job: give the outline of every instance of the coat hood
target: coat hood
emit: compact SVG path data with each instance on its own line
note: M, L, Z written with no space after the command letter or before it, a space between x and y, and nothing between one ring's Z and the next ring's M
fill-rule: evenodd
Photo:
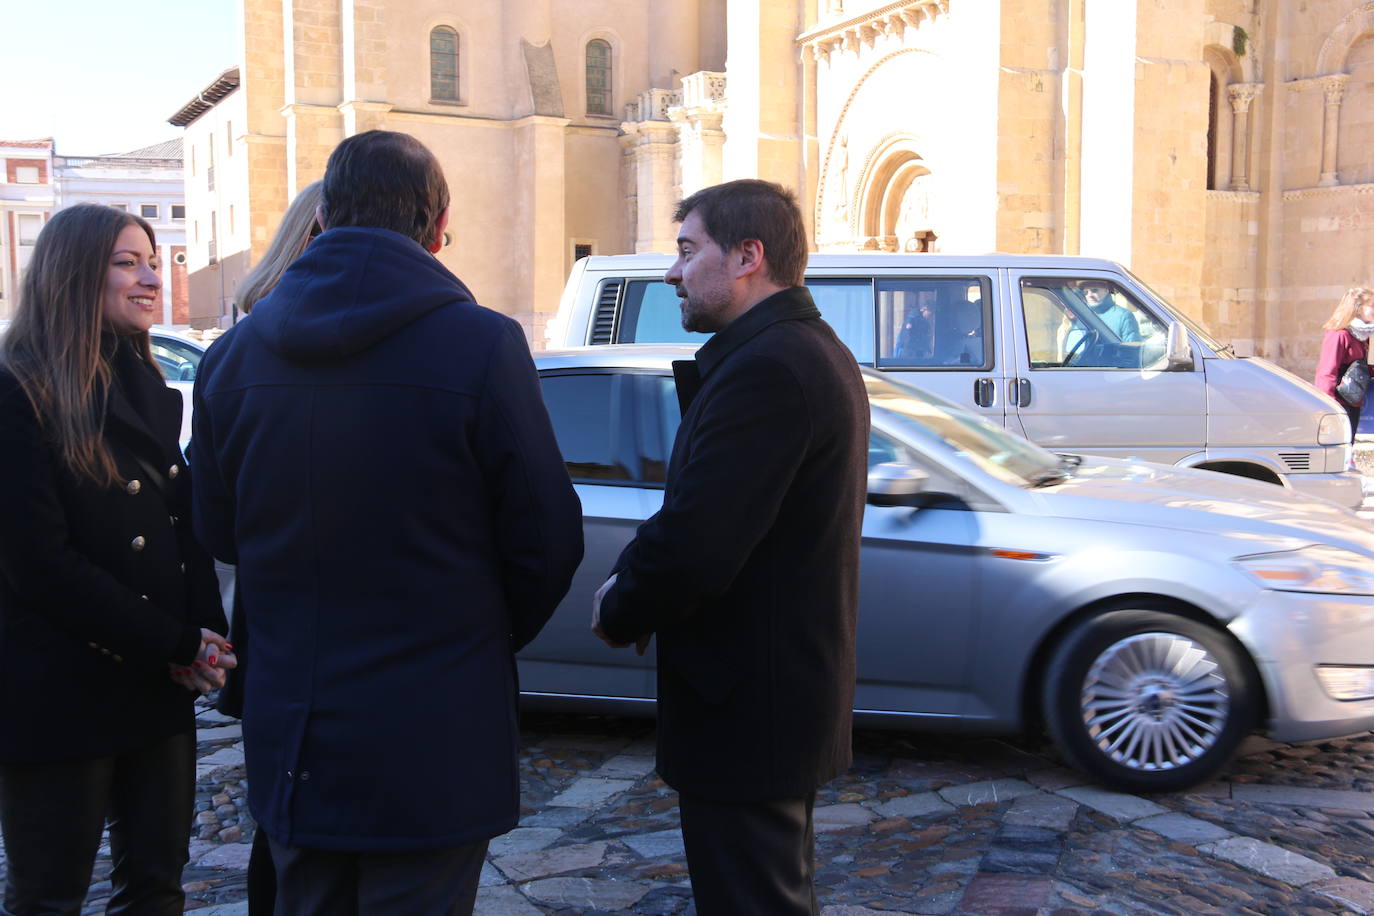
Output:
M473 297L464 284L416 242L396 232L377 228L343 227L328 230L311 242L303 254L288 268L273 291L255 306L250 325L269 347L293 362L319 363L342 359L372 347L437 307L456 302L473 302Z

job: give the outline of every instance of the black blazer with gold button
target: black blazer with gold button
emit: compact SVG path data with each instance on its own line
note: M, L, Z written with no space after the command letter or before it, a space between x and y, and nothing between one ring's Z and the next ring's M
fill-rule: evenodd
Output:
M105 439L123 481L107 488L74 476L61 462L14 376L0 368L0 486L5 492L0 520L0 762L15 763L81 759L122 753L193 728L193 694L169 679L168 663L190 664L198 650L201 625L223 633L225 625L212 562L190 534L190 480L178 444L181 393L166 388L156 370L140 361L122 374L122 384L138 387L138 412L117 384L106 398Z

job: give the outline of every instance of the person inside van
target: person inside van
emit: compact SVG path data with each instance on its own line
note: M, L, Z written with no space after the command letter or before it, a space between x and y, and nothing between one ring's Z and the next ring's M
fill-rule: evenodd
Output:
M1107 282L1096 280L1086 280L1077 284L1077 290L1084 303L1117 339L1107 343L1118 343L1139 342L1141 338L1138 322L1132 312L1112 300L1112 287ZM1070 316L1066 313L1060 336L1060 357L1066 363L1080 361L1084 351L1091 342L1091 329L1081 316Z

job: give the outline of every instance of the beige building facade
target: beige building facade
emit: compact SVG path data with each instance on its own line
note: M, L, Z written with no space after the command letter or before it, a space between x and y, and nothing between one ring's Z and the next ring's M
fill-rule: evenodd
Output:
M262 252L292 193L321 174L330 149L345 135L374 127L411 132L439 155L453 192L452 242L439 255L488 305L520 318L538 344L572 261L581 254L672 250L674 201L712 182L753 175L779 181L799 192L817 250L1065 253L1118 259L1241 353L1265 356L1307 377L1315 360L1320 326L1347 285L1374 283L1374 3L1363 0L508 0L499 4L462 0L243 0L241 83L188 123L188 207L198 216L190 163L198 131L239 145L238 247L245 265ZM195 306L197 256L192 252L193 320L221 323L232 317L232 294Z

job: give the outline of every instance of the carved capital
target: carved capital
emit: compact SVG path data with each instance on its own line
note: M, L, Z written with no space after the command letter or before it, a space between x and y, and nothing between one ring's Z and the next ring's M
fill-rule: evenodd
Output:
M1227 86L1227 93L1234 111L1239 114L1247 112L1252 102L1262 90L1262 83L1236 83Z
M1346 85L1349 80L1349 74L1341 73L1320 77L1317 81L1323 91L1326 105L1337 105L1341 102Z

